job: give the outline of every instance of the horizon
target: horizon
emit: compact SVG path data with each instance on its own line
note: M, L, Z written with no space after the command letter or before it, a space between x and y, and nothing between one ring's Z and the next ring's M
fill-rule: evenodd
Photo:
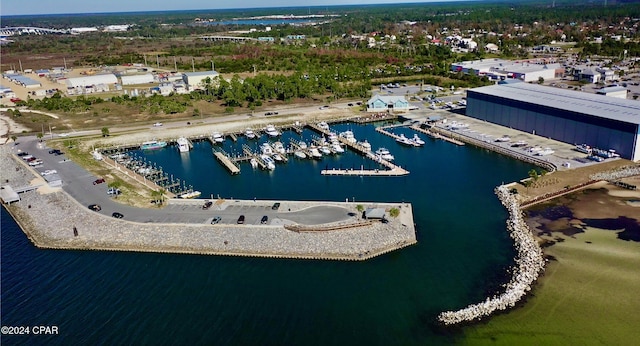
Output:
M399 1L387 0L313 0L309 3L302 6L292 0L276 0L269 2L266 7L263 0L238 0L231 6L222 6L207 8L212 5L206 0L187 0L182 3L180 8L176 8L176 2L167 0L139 0L134 2L123 0L115 0L98 4L80 0L70 0L44 1L36 6L23 0L3 0L0 9L0 17L34 15L72 15L95 14L150 12L177 11L204 11L227 10L240 10L280 8L301 8L329 6L333 7L340 6L392 5L407 4L463 2L479 2L483 0L403 0Z

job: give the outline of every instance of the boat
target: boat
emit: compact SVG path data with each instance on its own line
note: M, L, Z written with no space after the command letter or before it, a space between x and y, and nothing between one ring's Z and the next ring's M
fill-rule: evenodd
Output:
M268 136L272 137L276 137L280 135L280 132L276 129L274 125L267 125L266 129L265 127L265 132Z
M496 142L509 142L511 140L509 136L503 135L505 136L500 137L495 139Z
M456 121L453 121L451 124L447 125L448 128L452 130L460 130L465 129L469 127L469 125L465 123L461 123Z
M178 196L179 198L184 199L191 199L199 197L201 194L201 192L199 191L193 191L191 192L185 193Z
M396 138L396 142L397 142L402 145L408 146L412 146L414 145L412 141L406 137L405 138L404 134L401 134L400 137Z
M345 150L344 150L340 144L336 143L335 143L331 145L331 149L336 153L344 153Z
M282 156L280 155L282 154L276 153L272 155L273 159L277 162L282 162L284 160Z
M511 147L522 147L527 145L527 142L526 142L522 140L521 140L519 141L518 141L512 144Z
M329 126L326 122L322 121L323 122L320 122L316 125L321 129L329 131L327 130L329 130Z
M296 151L294 152L294 156L296 156L298 158L302 159L306 159L307 157L307 156L304 152L300 151Z
M339 135L339 137L343 138L348 142L352 143L356 143L357 141L354 136L353 132L349 130L342 132Z
M357 145L361 146L366 151L371 151L371 145L367 140L363 140L365 141L357 142Z
M282 143L278 141L278 142L273 143L272 148L273 146L274 151L281 154L284 154L286 151Z
M381 147L375 152L379 157L385 160L390 161L394 160L394 156L389 152L389 150L383 147Z
M544 156L549 155L554 153L554 151L553 150L549 148L545 148L545 149L539 151L535 153L535 155L540 156Z
M320 152L324 155L331 155L332 153L331 149L327 146L329 145L324 145L319 148Z
M268 155L263 154L263 155L260 156L261 158L264 162L268 170L273 170L276 168L274 160Z
M412 141L419 146L421 146L425 145L425 141L420 138L417 134L414 134Z
M253 169L254 167L254 169L257 168L258 164L258 162L255 158L251 158L250 163Z
M220 143L224 142L224 138L221 133L217 132L213 132L212 137L212 138L215 143Z
M265 155L272 155L274 154L274 150L273 149L269 143L263 143L260 147L261 153Z
M189 152L190 150L190 145L189 140L183 137L181 137L177 139L177 141L179 152Z
M330 132L327 139L331 142L333 142L338 141L338 137L334 132Z
M308 146L306 142L302 141L301 140L298 144L299 148L303 150L308 148Z
M581 145L576 145L574 149L578 151L589 155L592 153L593 149L589 146L585 144L579 144Z
M143 150L150 150L159 149L163 148L167 146L167 143L163 141L156 141L155 140L151 141L143 142L140 147Z
M309 153L310 152L312 158L317 159L321 159L322 157L322 155L316 147L313 147L309 149Z
M529 148L529 150L527 151L534 153L541 151L543 149L539 146L534 146L536 147Z
M244 134L247 138L248 139L255 139L256 137L256 135L254 131L249 128L247 128L244 133Z

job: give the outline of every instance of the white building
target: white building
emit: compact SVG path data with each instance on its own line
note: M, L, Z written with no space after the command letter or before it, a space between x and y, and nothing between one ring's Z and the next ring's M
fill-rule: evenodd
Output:
M405 111L409 110L410 105L404 96L394 96L378 95L374 95L367 103L367 111L370 112L398 111Z
M121 84L124 85L132 85L147 84L154 83L155 81L154 76L151 74L144 74L140 75L121 76Z
M96 32L99 30L95 27L80 27L76 28L72 28L70 29L70 33L75 35L80 34L92 32Z
M68 88L72 88L92 86L101 84L108 85L113 85L118 83L117 77L113 74L98 74L100 75L85 76L65 79L65 83Z
M604 87L600 89L596 92L597 94L602 95L624 99L628 98L627 97L628 92L626 88L621 86L612 86L610 87Z
M451 72L461 72L467 74L471 72L479 76L486 76L494 80L511 78L521 80L527 82L536 82L541 77L545 80L557 79L563 76L565 70L563 66L557 63L552 63L543 59L518 60L514 61L500 59L484 59L480 60L458 62L451 64Z
M192 88L203 88L207 78L210 78L212 82L215 86L215 80L219 77L219 73L215 71L202 71L200 72L189 72L183 73L182 78L186 85Z

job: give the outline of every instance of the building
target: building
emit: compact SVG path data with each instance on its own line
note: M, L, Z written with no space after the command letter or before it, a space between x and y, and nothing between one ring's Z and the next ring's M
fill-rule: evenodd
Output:
M460 72L466 74L473 73L479 76L486 76L493 80L506 79L508 78L519 79L526 82L536 82L541 78L548 80L560 78L564 75L565 71L563 66L546 59L534 59L513 61L501 59L481 59L483 60L466 61L453 63L451 66L451 72Z
M219 76L219 72L213 71L189 72L183 73L182 77L185 84L192 88L203 88L205 85L205 79L210 78L213 84Z
M374 95L367 103L367 111L371 112L392 111L405 111L409 110L410 105L406 98L402 96L392 96Z
M153 75L149 73L150 74L135 75L125 76L121 76L121 84L124 85L133 85L148 84L156 82Z
M65 82L68 88L88 87L91 86L104 84L105 85L117 84L118 80L116 76L110 73L111 74L102 74L96 75L71 78L66 79Z
M624 158L636 161L640 160L640 102L631 100L605 97L594 94L527 83L511 83L484 87L467 90L467 102L466 115L478 119L572 144L585 144L606 150L613 149Z
M624 99L628 98L627 97L628 90L624 87L620 86L611 86L609 87L604 87L600 89L596 92L597 94L606 96L619 98Z

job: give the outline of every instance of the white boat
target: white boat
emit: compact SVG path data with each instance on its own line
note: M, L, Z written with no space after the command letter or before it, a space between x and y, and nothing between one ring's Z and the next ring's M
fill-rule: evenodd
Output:
M160 149L166 147L167 143L164 141L159 141L153 140L151 141L143 142L140 147L143 150L151 150Z
M265 155L273 155L274 153L274 151L272 147L269 143L263 143L260 147L261 153Z
M331 149L336 153L344 153L345 150L343 149L341 145L337 143L333 143L331 146Z
M324 155L331 155L332 153L331 149L327 146L329 145L324 145L319 148L320 152Z
M273 143L272 147L276 153L284 154L286 151L282 143L278 141L278 142Z
M301 140L298 144L299 148L303 150L308 148L308 146L306 142L302 141Z
M576 150L583 153L587 154L591 154L593 150L591 147L585 144L580 144L575 147L575 151Z
M307 157L307 156L304 152L300 151L296 151L294 152L294 156L296 156L298 158L302 159L306 159Z
M342 132L338 135L343 138L348 142L352 143L356 143L357 141L354 136L353 132L349 130Z
M371 144L366 140L359 142L356 143L361 146L367 151L371 151Z
M506 136L499 137L501 138L496 138L495 141L498 142L509 142L511 140L510 137L505 135Z
M250 161L250 163L253 169L254 167L254 169L257 168L258 164L257 160L254 158L253 157Z
M383 147L382 147L377 150L376 149L376 154L381 158L388 161L392 161L394 160L394 156L389 152L389 150Z
M421 146L425 145L425 141L420 138L417 134L414 134L412 141L419 146Z
M552 154L555 152L549 148L545 148L545 149L539 151L534 154L538 156L543 156Z
M212 140L216 143L220 143L224 142L224 138L221 133L217 132L213 132L212 135Z
M327 139L331 142L333 142L338 141L338 137L334 132L330 132Z
M282 156L280 155L282 154L276 153L272 155L273 159L277 162L282 162L284 160Z
M511 147L522 147L527 145L527 142L526 142L522 140L521 140L519 141L518 141L512 144Z
M534 153L541 151L543 149L539 146L536 146L531 148L527 151Z
M329 125L325 122L323 121L317 124L317 125L320 129L327 130L328 132L329 128Z
M177 139L177 141L179 152L189 152L190 150L190 145L189 140L183 137L181 137Z
M193 191L191 192L185 193L178 196L179 198L184 199L191 199L199 197L201 194L201 192L199 191Z
M247 128L244 133L244 134L247 138L248 139L255 139L256 137L256 135L254 131L249 128Z
M450 124L446 126L452 130L458 130L465 129L469 127L469 125L465 123L461 123L456 121L454 121Z
M276 169L275 168L275 163L273 159L269 156L264 154L260 156L266 165L267 169L272 170Z
M311 155L312 158L317 159L321 159L322 157L322 155L316 147L311 147L309 151Z
M280 135L280 132L276 129L274 125L267 125L266 129L265 127L265 132L268 136L272 137L276 137Z
M414 144L411 140L404 136L404 134L401 134L399 138L396 138L396 142L402 145L409 146L413 146Z

